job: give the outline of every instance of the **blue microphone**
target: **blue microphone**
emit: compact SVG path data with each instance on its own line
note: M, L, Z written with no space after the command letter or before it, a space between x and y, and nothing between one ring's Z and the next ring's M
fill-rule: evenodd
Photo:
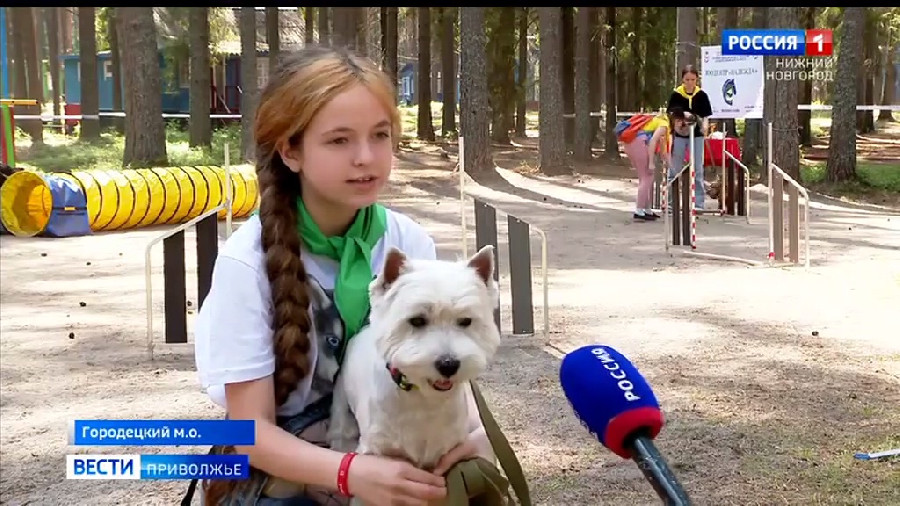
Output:
M589 345L572 351L563 358L560 369L560 381L562 388L578 419L603 445L621 457L634 460L661 499L668 505L690 505L690 500L652 441L665 423L657 400L650 387L632 363L615 349L601 345Z

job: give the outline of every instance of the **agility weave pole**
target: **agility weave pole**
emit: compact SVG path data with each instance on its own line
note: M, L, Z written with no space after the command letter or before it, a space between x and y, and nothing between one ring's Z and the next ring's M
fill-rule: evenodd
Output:
M755 266L774 266L795 265L800 264L800 223L804 224L805 257L804 264L807 269L810 265L810 244L809 240L810 202L808 191L773 162L772 143L772 123L768 123L767 169L769 182L768 191L768 253L766 262L694 251L696 247L696 211L693 205L695 199L693 170L690 170L690 186L685 179L685 172L694 167L693 149L690 163L684 167L663 187L662 206L669 206L668 191L672 192L672 205L671 246L692 246L690 251L680 250L680 254L718 260L735 261ZM669 252L670 240L669 236L670 230L668 209L663 208L665 223L664 232L666 251ZM750 173L748 168L726 151L723 155L723 160L727 157L741 168L745 175ZM785 217L784 190L787 181L788 205ZM749 188L746 187L747 219L749 224ZM804 205L804 215L801 221L799 200L802 195ZM691 192L689 210L688 201L687 191ZM785 241L785 227L788 233L786 246ZM693 145L693 130L690 137Z
M508 252L511 304L512 334L516 336L529 336L535 334L531 262L531 250L530 239L532 230L538 235L541 241L541 269L543 296L543 336L549 335L548 245L545 231L476 197L468 195L465 190L464 137L459 137L459 184L462 245L463 258L469 257L468 238L468 230L466 216L467 197L473 199L475 222L475 251L486 245L494 245L494 258L495 262L494 279L499 283L499 249L497 219L498 212L506 216L507 220ZM500 307L493 313L498 329L502 329Z
M662 212L664 219L663 233L666 253L670 252L670 244L674 246L690 246L690 250L678 250L680 254L708 259L738 262L754 266L762 266L761 262L735 257L695 251L697 247L697 235L696 230L697 216L703 212L696 209L696 193L695 168L697 161L695 157L694 142L694 132L693 127L690 131L689 143L689 163L680 169L670 181L666 173L667 182L662 189ZM721 209L717 211L709 211L704 214L714 214L725 215ZM669 213L669 193L672 193L671 204L671 221ZM669 235L671 229L671 241Z
M717 211L698 211L699 214L717 214L721 216L745 216L749 225L750 215L750 173L749 168L727 150L726 142L727 136L722 141L722 149L721 164L718 166L721 172L720 178L721 186L718 199L719 206ZM666 176L663 168L665 166L658 152L654 158L654 175L651 208L661 212L664 208L662 202L664 192L669 188L664 188L663 180ZM708 140L705 140L705 151L712 153Z
M767 126L767 153L769 217L769 249L767 260L771 266L790 264L796 265L800 263L800 221L799 198L802 194L804 211L803 218L804 239L805 246L804 265L807 270L810 266L810 243L809 239L810 217L810 198L806 189L773 162L773 123L769 122ZM787 232L787 245L789 262L785 262L785 245L784 182L788 182Z
M201 307L211 288L213 271L218 251L218 212L225 210L226 236L230 236L232 231L233 193L229 151L229 145L224 144L224 166L226 178L224 202L189 221L152 239L145 248L146 328L146 335L148 352L152 361L154 356L152 297L152 277L151 250L157 244L163 241L164 311L165 325L164 336L166 344L179 343L187 343L187 307L185 249L185 230L196 225L197 274L198 292L197 310Z
M666 183L662 190L662 213L664 217L664 231L666 252L668 252L670 243L668 237L669 221L669 194L672 193L672 237L671 244L678 246L690 246L692 250L696 250L696 188L695 175L696 165L694 145L694 131L691 127L689 141L689 163L681 168L671 179L665 174ZM688 179L684 179L685 171L687 171Z

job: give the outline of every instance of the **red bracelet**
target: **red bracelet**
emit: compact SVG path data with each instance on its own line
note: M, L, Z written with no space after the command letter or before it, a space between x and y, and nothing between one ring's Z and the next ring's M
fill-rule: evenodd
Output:
M346 497L352 497L349 491L348 482L349 467L353 459L357 456L357 452L348 452L343 456L338 470L337 483L338 492Z

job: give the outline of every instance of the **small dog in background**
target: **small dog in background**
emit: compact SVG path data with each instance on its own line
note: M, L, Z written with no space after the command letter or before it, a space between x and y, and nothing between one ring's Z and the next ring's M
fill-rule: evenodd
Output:
M493 277L494 267L493 246L486 246L466 261L454 262L410 259L393 247L387 254L383 271L370 285L371 310L370 324L350 341L335 387L328 438L331 449L400 458L426 470L433 469L441 457L464 440L471 430L467 398L471 394L470 383L487 368L500 344L500 335L492 315L499 302L499 290Z

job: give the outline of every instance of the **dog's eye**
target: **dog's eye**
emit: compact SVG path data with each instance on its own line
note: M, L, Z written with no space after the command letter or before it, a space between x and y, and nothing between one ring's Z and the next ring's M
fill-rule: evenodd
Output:
M408 322L410 325L416 328L424 327L428 323L425 317L419 316L409 318Z
M472 324L472 319L470 318L461 318L457 320L458 325L462 327L468 327Z

